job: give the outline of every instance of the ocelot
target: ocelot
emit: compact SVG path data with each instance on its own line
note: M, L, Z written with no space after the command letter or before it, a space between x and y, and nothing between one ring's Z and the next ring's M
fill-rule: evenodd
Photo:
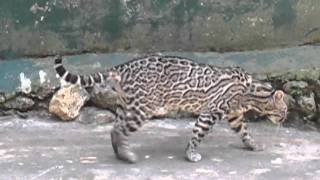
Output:
M116 119L111 134L111 139L114 152L118 159L133 163L137 161L138 157L130 148L128 141L128 136L132 133L136 131L152 117L164 115L171 111L187 111L198 115L195 125L192 131L192 136L185 150L185 156L188 161L195 162L201 160L201 156L197 149L202 139L206 136L217 120L226 120L229 124L232 130L239 134L246 148L256 151L264 149L262 145L256 143L249 133L246 125L243 119L245 113L250 110L254 110L262 115L266 115L273 123L281 123L286 119L287 113L287 106L283 99L284 93L280 90L274 90L270 84L252 79L252 76L242 69L238 67L217 67L212 65L195 63L191 60L180 57L151 55L145 57L134 59L130 61L91 75L76 75L68 72L63 66L61 57L57 56L55 60L55 69L58 75L67 82L73 83L77 83L85 87L98 85L105 83L107 79L116 79L119 84L122 91L121 101L116 111Z

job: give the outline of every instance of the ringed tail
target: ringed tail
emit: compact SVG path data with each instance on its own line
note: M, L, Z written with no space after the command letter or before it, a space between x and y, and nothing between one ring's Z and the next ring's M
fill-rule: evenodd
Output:
M54 67L56 72L60 78L69 83L74 84L78 84L85 87L92 87L96 84L102 83L106 77L101 73L99 72L87 75L79 75L71 73L67 70L65 68L62 63L62 57L59 55L55 57L55 63Z

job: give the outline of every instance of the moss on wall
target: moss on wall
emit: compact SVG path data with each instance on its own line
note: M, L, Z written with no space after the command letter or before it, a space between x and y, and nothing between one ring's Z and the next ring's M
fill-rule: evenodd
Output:
M40 0L31 0L27 1L11 0L11 1L0 1L0 58L4 59L17 56L42 56L59 53L74 53L98 51L102 52L113 51L139 51L143 52L166 51L221 51L263 49L273 47L294 46L299 44L318 43L320 23L317 19L320 15L320 3L316 0L305 1L301 0L245 0L241 1L235 0L226 1L222 0L181 0L171 1L167 0L143 1L131 0L122 1L116 0L58 0L54 1Z

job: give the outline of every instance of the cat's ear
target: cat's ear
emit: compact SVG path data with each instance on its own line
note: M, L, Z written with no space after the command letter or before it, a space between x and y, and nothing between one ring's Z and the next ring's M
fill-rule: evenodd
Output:
M276 102L283 101L284 96L284 92L280 90L278 90L274 92L273 97L274 101Z

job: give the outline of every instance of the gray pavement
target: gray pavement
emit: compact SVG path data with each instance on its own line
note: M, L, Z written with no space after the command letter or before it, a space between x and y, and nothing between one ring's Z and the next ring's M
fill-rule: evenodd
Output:
M10 117L0 117L0 179L68 179L72 180L77 179L148 179L152 180L191 179L313 179L320 179L320 137L318 132L306 132L288 128L278 127L269 123L250 123L249 128L257 140L267 145L266 150L261 152L251 152L244 149L237 135L232 132L224 122L219 122L202 144L200 148L203 155L203 161L196 163L190 163L184 160L184 149L190 135L193 121L184 119L176 120L169 119L155 120L146 124L142 130L131 137L131 143L140 157L138 164L127 164L114 158L111 146L109 134L112 124L108 123L95 123L87 124L76 122L63 122L33 118L29 119L18 119Z

